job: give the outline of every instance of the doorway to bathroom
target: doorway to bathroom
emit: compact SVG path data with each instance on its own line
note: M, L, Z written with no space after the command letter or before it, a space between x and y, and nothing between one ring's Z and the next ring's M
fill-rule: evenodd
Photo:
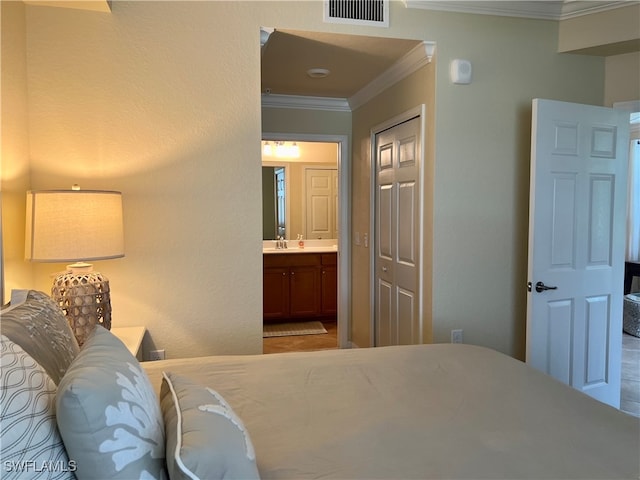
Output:
M319 320L327 322L328 339L334 336L337 348L349 347L349 295L350 261L349 245L350 231L350 170L348 137L343 135L308 134L263 132L263 167L284 170L284 188L279 188L274 180L274 198L262 202L274 205L273 213L266 214L263 204L263 215L284 218L284 228L278 221L275 229L263 225L263 231L281 232L275 237L284 237L285 245L263 235L264 249L293 247L279 252L293 254L298 241L298 236L303 235L306 253L314 252L332 254L335 259L335 314L323 315L325 292L321 294ZM299 149L300 162L264 154L264 147L268 141L272 154L277 144L291 150L294 145ZM319 341L310 335L308 339L299 339L298 346ZM326 283L324 265L320 274L319 288ZM318 153L304 157L304 146ZM328 158L327 151L332 151L332 159ZM334 326L330 324L335 319Z

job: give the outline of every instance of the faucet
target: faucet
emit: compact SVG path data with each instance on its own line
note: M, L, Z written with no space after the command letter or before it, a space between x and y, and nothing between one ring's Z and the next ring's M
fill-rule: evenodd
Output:
M283 236L278 236L276 242L276 249L286 249L288 248L287 241Z

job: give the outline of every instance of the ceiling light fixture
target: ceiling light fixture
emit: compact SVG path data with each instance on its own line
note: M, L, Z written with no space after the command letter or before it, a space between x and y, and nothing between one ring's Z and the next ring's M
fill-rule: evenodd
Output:
M312 68L307 70L307 75L312 78L323 78L327 77L330 73L330 70L325 68Z

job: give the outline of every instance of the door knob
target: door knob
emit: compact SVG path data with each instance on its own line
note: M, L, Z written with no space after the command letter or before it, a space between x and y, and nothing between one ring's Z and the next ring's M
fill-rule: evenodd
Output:
M382 270L382 271L386 273L388 271L387 267L384 267L383 265Z
M539 281L538 281L535 286L536 292L540 293L541 292L548 290L555 290L559 287L555 286L546 286L543 282Z

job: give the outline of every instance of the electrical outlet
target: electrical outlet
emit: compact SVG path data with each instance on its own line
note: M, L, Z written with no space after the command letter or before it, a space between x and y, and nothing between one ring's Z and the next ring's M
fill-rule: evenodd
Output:
M165 351L166 350L163 349L159 350L153 350L149 352L149 356L148 359L149 361L164 360L165 358Z
M463 330L461 329L453 329L455 330L451 330L451 343L463 343Z

